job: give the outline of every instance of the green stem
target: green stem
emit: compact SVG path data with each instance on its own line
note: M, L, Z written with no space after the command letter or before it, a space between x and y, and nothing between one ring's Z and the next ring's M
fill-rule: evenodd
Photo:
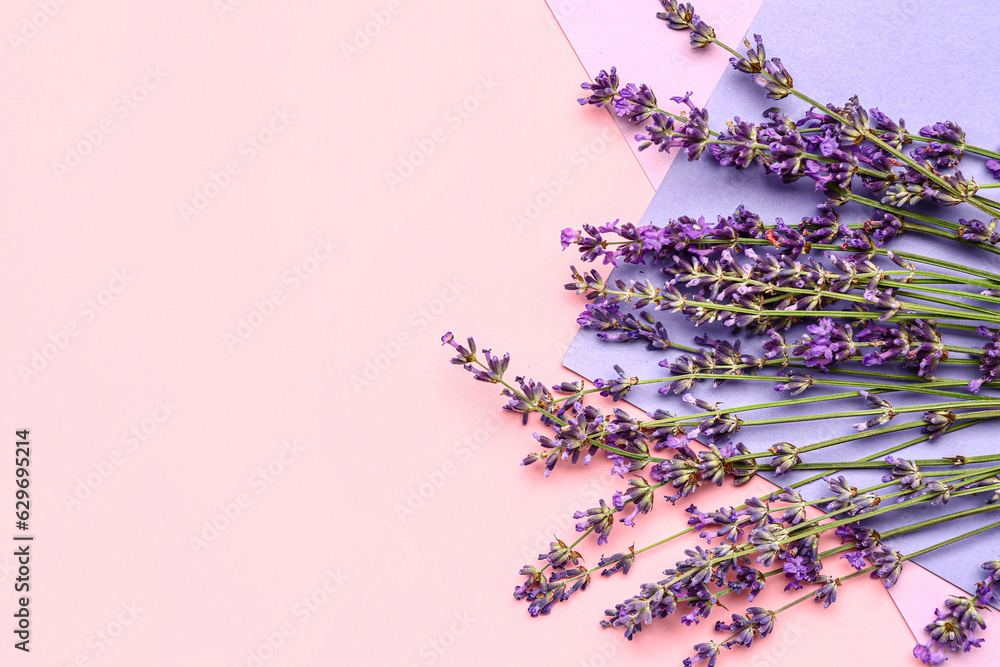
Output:
M824 386L856 387L860 389L873 390L880 392L893 392L900 391L929 394L962 399L968 401L973 399L972 395L955 392L942 391L936 386L964 386L968 382L959 380L938 380L922 383L915 382L910 385L898 385L874 381L861 382L820 377L813 379L813 385ZM656 380L640 381L640 383L673 381L679 379L705 379L754 382L782 382L784 378L777 376L763 376L735 374L731 375L723 375L711 373L689 373ZM656 427L673 425L680 420L688 420L715 415L719 412L705 412L697 414L681 416L674 420L654 420L639 423L641 427ZM772 403L756 404L751 408L737 407L732 410L722 410L721 412L730 414L737 410L743 412L752 409L761 409L792 404L781 401L776 401ZM859 397L856 392L829 395L836 398ZM863 416L860 412L840 413L840 416ZM978 407L974 404L962 405L966 407ZM750 422L740 422L744 425L750 425ZM863 413L876 414L881 411ZM868 375L864 370L859 372ZM776 423L771 420L765 423Z

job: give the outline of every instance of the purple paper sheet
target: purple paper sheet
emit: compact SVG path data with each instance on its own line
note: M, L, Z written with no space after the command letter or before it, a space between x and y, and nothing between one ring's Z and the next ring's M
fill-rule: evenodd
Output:
M982 3L951 4L946 11L933 11L910 0L870 3L852 0L824 5L811 2L765 2L748 34L762 33L769 56L779 56L800 89L821 101L842 104L855 93L866 108L878 107L893 118L905 117L910 133L929 123L952 119L964 126L970 143L996 148L995 138L1000 137L1000 119L990 107L1000 96L1000 82L988 48L1000 32L1000 6ZM792 223L813 214L821 198L807 178L790 187L754 168L741 173L718 166L707 154L703 162L677 162L665 177L642 222L657 222L681 215L728 215L741 203L769 222L779 216ZM564 365L590 379L615 376L612 366L617 363L629 374L644 378L667 377L668 372L656 364L665 355L649 353L641 344L604 343L587 329L579 332L564 359ZM968 592L982 576L981 564L1000 555L1000 533L992 531L915 559L923 566ZM772 104L748 76L728 71L707 104L715 130L736 114L753 121ZM801 445L849 433L855 419L806 422L784 427L747 427L735 437L754 451L761 451L783 439ZM895 454L909 458L986 454L996 450L993 424L983 424ZM770 382L739 382L712 389L709 383L700 383L693 392L699 397L731 407L779 399ZM946 254L948 259L997 271L1000 265L996 255L975 251L962 252L957 244L904 237L894 241L893 249ZM991 515L967 518L891 540L893 546L906 554L994 520ZM915 430L818 451L809 460L852 460L917 436ZM679 343L690 344L697 333L729 338L728 330L715 324L697 330L677 314L651 312ZM640 386L630 394L629 401L647 412L660 407L682 414L691 410L675 396L661 396L654 386ZM909 510L904 517L870 520L877 529L921 520L941 511L936 507L932 512ZM660 278L659 270L623 265L612 276L621 279ZM961 171L981 182L992 182L979 159L968 155ZM881 472L843 472L859 489L881 482ZM842 210L842 222L863 221L872 211L852 204ZM933 396L888 396L895 406L937 402ZM825 404L823 412L864 408L861 398ZM776 104L795 118L807 107L790 97ZM981 504L983 498L962 498L947 504L948 513ZM935 212L943 218L976 217L969 207ZM830 495L822 481L806 488L802 494L813 499ZM959 345L982 346L982 338L952 339ZM778 482L785 484L817 472L784 475ZM751 352L759 350L760 339L743 342ZM684 91L656 90L664 98ZM686 39L682 33L669 33L663 38ZM651 3L649 21L655 21L656 3ZM798 415L818 411L815 406L806 406ZM769 413L757 411L743 418L759 418ZM802 330L793 329L788 339L797 339ZM976 39L968 37L974 26Z

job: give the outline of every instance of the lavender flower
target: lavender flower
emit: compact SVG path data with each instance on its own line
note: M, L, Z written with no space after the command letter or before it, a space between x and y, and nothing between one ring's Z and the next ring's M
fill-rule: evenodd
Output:
M962 158L962 153L965 143L965 134L963 129L958 125L950 121L945 121L922 127L920 131L920 135L927 138L940 140L929 142L923 147L912 152L913 157L921 162L933 159L939 168L955 167Z
M760 153L758 145L757 127L752 123L741 121L739 117L735 117L733 121L727 123L729 131L720 133L718 140L725 143L714 143L709 145L709 150L721 166L733 166L738 170L742 170L748 167Z
M862 571L867 565L866 555L860 551L850 551L841 556L842 559L847 559L850 565L855 568L856 571Z
M520 387L520 396L507 388L504 388L501 393L510 398L509 402L501 407L502 409L522 414L522 424L527 424L529 413L541 410L552 412L556 411L552 395L543 384L518 376L516 380Z
M930 645L917 644L913 651L913 655L923 663L935 665L947 660L947 657L943 653L933 651Z
M658 109L656 98L652 90L647 85L641 84L638 88L635 84L629 83L618 92L618 96L614 100L613 105L616 112L619 116L628 116L631 123L639 123L650 117Z
M573 515L573 519L584 519L575 525L577 532L582 532L592 529L599 534L598 545L606 544L609 535L614 525L614 513L602 498L599 507L589 509L585 511L576 511Z
M526 565L519 570L519 574L527 576L525 582L520 586L515 587L513 595L517 600L525 599L530 594L532 590L536 589L544 579L541 571L537 568L531 565Z
M873 277L863 295L866 302L872 304L877 308L888 312L882 317L883 321L894 315L903 305L893 297L893 289L879 290L878 281L878 277Z
M693 48L705 48L713 42L716 36L713 28L702 21L696 16L694 16L690 35L690 43Z
M835 479L828 477L823 478L832 493L838 495L835 499L827 503L825 507L827 512L831 512L839 510L849 505L858 493L857 488L850 486L844 476L840 475Z
M816 367L825 372L829 370L829 366L845 361L855 354L857 348L852 339L853 329L849 323L835 325L832 318L825 317L819 319L818 323L807 326L808 335L803 335L802 343L791 350L794 355L805 357L807 366Z
M798 371L790 371L786 373L790 381L775 385L775 391L782 392L788 392L791 396L795 396L803 392L814 384L814 378Z
M880 210L875 212L871 218L864 223L864 230L875 238L877 247L882 247L901 233L903 226L903 220L892 214Z
M803 460L798 456L799 451L797 447L787 442L779 442L769 448L771 452L777 455L771 461L771 465L775 467L774 475L779 476L792 469Z
M787 96L792 92L793 84L793 80L791 76L783 66L779 58L773 58L763 63L766 74L753 74L753 81L768 91L764 94L768 99L779 100Z
M827 608L836 601L837 595L837 589L841 584L840 580L828 576L818 579L823 584L815 591L814 602L823 602L824 609Z
M689 91L682 97L671 97L672 102L686 105L689 111L687 121L675 129L670 141L661 145L661 150L667 150L672 146L680 146L687 150L689 161L697 160L705 149L712 138L708 124L708 113L706 109L695 106L690 100L691 92Z
M697 461L686 457L681 453L671 460L658 463L653 469L651 476L657 481L669 481L675 489L678 489L678 496L667 498L672 501L678 497L686 497L698 489L702 485L701 470Z
M930 434L929 441L935 440L944 434L955 420L956 416L954 412L950 411L930 411L924 414L923 420L928 424L923 428L923 432Z
M624 508L626 502L632 502L634 505L634 510L630 515L620 519L626 526L634 527L634 520L638 514L647 514L652 508L654 497L654 487L649 484L644 478L639 477L629 480L629 488L625 493L621 494L622 503L621 507L616 506L619 510Z
M890 402L872 393L862 390L858 394L867 401L867 408L871 410L878 409L882 409L881 413L874 416L865 422L854 424L854 427L859 431L863 431L869 428L881 426L887 423L893 419L895 415Z
M992 174L994 178L1000 180L1000 161L995 159L991 159L986 162L986 167Z
M948 359L948 352L943 344L935 322L916 319L911 323L905 326L905 331L909 335L911 347L907 355L907 365L916 365L918 371L918 376L924 378L931 378L934 370L939 362Z
M903 563L902 556L899 552L884 546L877 551L873 552L871 556L874 565L878 566L878 570L872 572L871 578L880 578L887 589L893 586L897 581L902 569Z
M638 378L634 377L627 377L621 367L615 364L613 369L618 373L618 377L610 380L603 380L599 378L594 380L594 386L601 389L600 395L606 397L612 397L613 401L617 401L626 396L632 387L638 382Z
M687 29L691 27L692 22L695 18L694 9L691 3L678 3L677 0L660 0L665 12L656 13L657 18L666 21L668 27L675 30Z
M548 553L544 554L539 554L538 560L547 560L552 567L558 569L564 569L569 562L576 566L582 557L581 554L565 544L562 540L557 539L550 543L550 548Z
M886 142L893 148L897 150L901 150L903 145L911 143L913 141L906 137L906 131L904 119L899 119L898 123L893 120L877 108L873 108L868 111L876 121L876 128L879 138Z
M756 49L751 45L748 39L744 39L743 43L747 49L746 56L738 58L734 57L730 58L730 64L737 70L745 73L754 74L761 72L766 58L761 36L755 33L753 37L756 43Z
M590 96L578 98L578 102L582 105L592 104L599 108L612 103L615 98L619 84L619 80L615 67L612 66L609 73L602 69L592 83L588 82L581 83L581 89L592 91Z
M995 382L1000 375L1000 334L993 332L981 325L976 331L982 336L988 338L990 342L984 345L982 353L979 358L980 362L979 369L981 377L971 381L968 386L969 390L973 393L977 393L983 384Z
M466 365L476 361L476 344L472 337L468 338L469 349L468 349L454 341L454 336L452 332L447 332L442 337L442 344L450 344L457 352L457 356L450 360L452 364Z
M766 567L770 567L775 558L780 556L783 551L783 547L779 542L779 538L767 527L761 527L752 531L749 537L751 542L760 555L757 557L756 562L762 564Z
M900 491L909 492L898 498L897 502L902 502L919 495L923 484L923 479L919 472L920 468L914 461L888 456L884 459L893 466L889 473L883 476L882 482L898 481Z
M616 553L609 557L602 556L598 564L599 567L604 567L612 564L612 567L602 570L601 575L606 577L611 576L617 572L621 571L623 575L627 575L635 559L634 545L631 545L627 552Z
M862 143L867 137L870 130L868 114L860 104L856 95L851 97L845 106L844 111L850 121L850 124L843 124L839 126L839 135L840 143L847 146L858 145Z
M674 124L673 118L659 112L652 114L650 118L652 125L646 125L647 134L638 133L634 135L635 140L641 142L637 149L640 151L644 150L652 145L658 145L660 151L669 152L669 149L674 146L673 139L675 135Z
M989 223L984 223L976 219L971 220L959 219L961 226L957 233L960 238L966 241L984 243L988 243L994 245L1000 242L1000 232L997 231L998 219L993 217Z
M695 663L707 660L708 662L706 667L715 667L719 655L721 651L722 645L712 642L700 643L693 647L697 654L692 658L685 658L682 663L686 667L690 667Z
M925 627L925 631L929 632L932 641L922 648L918 643L913 654L934 659L932 651L935 644L955 652L961 648L965 653L981 645L983 638L976 638L977 631L987 628L985 622L979 611L983 606L979 604L978 598L973 599L957 596L951 596L945 601L945 610L935 609L936 620ZM936 661L941 662L943 658Z

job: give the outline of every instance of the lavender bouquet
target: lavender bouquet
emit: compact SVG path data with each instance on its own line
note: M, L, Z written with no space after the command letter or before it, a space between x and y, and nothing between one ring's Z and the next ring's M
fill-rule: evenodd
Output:
M969 155L1000 179L1000 154L968 143L960 125L941 121L908 133L904 123L851 98L841 106L819 103L800 90L779 58L768 58L760 35L741 52L721 42L690 4L664 0L660 18L672 29L689 33L692 47L729 50L733 69L749 75L771 101L795 96L811 108L797 119L774 107L758 125L735 117L717 131L688 95L671 98L682 111L663 110L648 85L622 84L615 69L600 72L579 103L610 109L641 127L639 149L685 150L690 161L709 156L724 168L761 170L785 184L810 179L819 195L817 213L792 226L777 218L773 224L742 206L712 222L687 215L654 224L610 223L563 230L561 244L580 252L580 261L645 268L645 280L624 280L573 267L567 288L588 300L578 322L608 344L644 344L665 371L657 377L635 377L617 365L610 377L550 385L507 373L509 359L444 336L459 363L479 381L501 385L508 411L539 418L536 449L522 460L551 474L560 463L584 465L603 458L626 485L608 500L576 513L577 540L555 540L536 563L524 565L514 595L537 617L589 587L593 576L627 575L636 557L648 557L682 535L695 533L706 540L664 571L665 577L607 611L603 626L618 628L630 639L652 623L682 610L681 623L691 626L744 598L747 605L777 575L796 596L777 610L754 606L715 623L720 639L698 644L687 665L704 660L714 666L723 649L749 645L773 632L777 616L810 599L829 607L846 581L867 575L892 587L907 561L1000 526L989 513L1000 508L1000 454L909 459L906 449L945 437L938 449L956 440L952 434L1000 416L1000 399L992 393L1000 376L1000 276L980 265L891 248L901 236L933 237L934 248L960 247L979 253L998 253L1000 203L980 193L998 185L964 177L960 168ZM994 601L1000 561L991 561L972 595L951 597L938 608L913 656L932 665L982 645L986 605ZM586 568L578 549L591 534L603 546L617 522L631 527L653 508L658 494L687 508L689 529L607 557ZM771 477L778 489L735 506L705 512L687 498L705 485L742 484L759 475ZM814 441L775 438L764 451L753 451L737 439L748 432L787 433L790 426L827 421L853 423L843 434ZM781 399L725 408L702 397L702 387L764 382L773 385ZM593 393L618 401L644 385L657 386L665 406L640 415L616 407L608 414L586 401ZM971 521L946 539L904 553L893 547L894 538ZM709 331L685 344L672 339L667 325L671 313ZM846 559L854 572L837 578L822 573L829 558ZM953 222L935 214L940 206L962 206L968 217ZM867 207L864 222L840 222L845 207ZM823 537L839 538L839 546L820 545ZM821 483L823 493L805 493Z

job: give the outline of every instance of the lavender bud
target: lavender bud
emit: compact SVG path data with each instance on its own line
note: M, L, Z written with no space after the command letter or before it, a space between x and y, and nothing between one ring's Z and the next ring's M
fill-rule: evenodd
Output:
M600 107L604 106L612 102L616 95L619 84L616 68L612 67L609 73L604 70L600 71L593 83L585 82L580 85L582 89L592 91L589 97L578 98L579 104L584 105L591 104Z
M753 81L762 87L766 90L765 96L770 99L779 100L791 94L793 86L793 80L791 76L783 66L779 58L772 58L764 63L763 65L769 77L759 74L753 74Z
M690 28L692 20L695 18L694 9L691 3L678 3L677 0L660 0L665 12L656 13L657 18L666 21L669 28L676 30L686 29Z
M954 421L956 417L955 413L951 411L931 411L925 413L923 420L928 424L923 428L923 432L930 434L929 440L935 440L945 433Z
M730 58L730 62L733 68L745 73L754 74L761 72L766 58L761 36L755 33L753 37L756 43L756 49L753 47L748 39L744 39L743 43L747 49L746 57Z
M779 442L768 449L777 456L770 461L771 465L775 467L774 475L778 476L783 474L794 468L797 464L803 462L798 455L799 449L792 444L785 442Z

